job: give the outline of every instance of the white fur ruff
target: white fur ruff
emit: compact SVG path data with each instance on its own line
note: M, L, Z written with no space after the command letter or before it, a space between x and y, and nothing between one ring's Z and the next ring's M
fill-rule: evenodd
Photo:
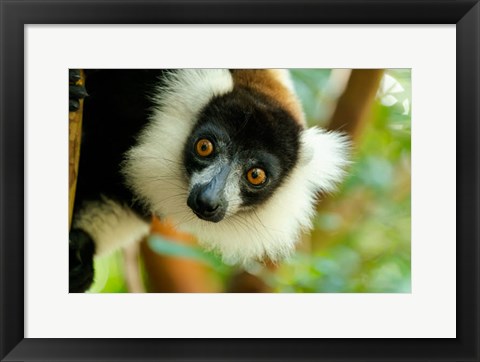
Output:
M290 175L269 199L260 206L231 215L217 223L207 222L196 217L186 203L189 187L182 164L183 147L197 119L199 113L212 97L230 92L233 87L233 80L228 70L180 70L172 74L156 100L157 105L148 127L141 135L137 146L130 151L124 164L124 172L131 188L153 213L171 218L179 229L194 233L204 247L218 252L226 263L248 264L253 261L268 258L274 261L287 257L293 250L301 232L310 228L315 209L317 193L331 191L342 176L347 160L348 143L345 137L336 133L328 133L316 128L304 130L301 135L300 159Z

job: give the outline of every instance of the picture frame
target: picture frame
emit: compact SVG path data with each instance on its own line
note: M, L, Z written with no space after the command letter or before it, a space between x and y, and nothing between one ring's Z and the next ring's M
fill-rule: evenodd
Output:
M58 1L2 1L1 82L1 115L0 132L2 149L0 174L1 230L0 251L1 267L1 345L0 356L2 361L59 360L92 361L114 360L120 361L167 360L319 360L323 361L348 360L392 360L403 361L422 360L479 361L479 229L478 225L479 169L479 143L480 11L478 0L446 1L328 1L288 1L266 2L242 1L221 2L207 1L190 2L150 1ZM102 339L24 339L25 316L24 311L24 201L24 90L24 25L29 24L231 24L456 24L457 54L457 121L457 338L453 339Z

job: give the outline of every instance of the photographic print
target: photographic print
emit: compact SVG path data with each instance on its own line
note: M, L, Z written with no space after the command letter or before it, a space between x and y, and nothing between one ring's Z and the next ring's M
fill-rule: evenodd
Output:
M73 293L197 292L214 293L410 293L411 283L411 69L213 69L70 69L69 124L69 184L70 190L69 291Z

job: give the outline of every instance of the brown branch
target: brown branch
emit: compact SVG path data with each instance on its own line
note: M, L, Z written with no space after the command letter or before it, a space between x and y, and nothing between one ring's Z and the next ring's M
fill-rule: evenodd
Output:
M368 117L378 89L381 80L384 73L384 69L354 69L351 73L345 90L338 100L336 108L328 126L329 130L339 130L348 133L355 142L363 131L368 122Z
M72 218L75 196L77 181L80 152L80 148L82 129L83 101L81 98L79 109L74 112L69 112L69 227L70 227ZM85 80L84 72L81 70L81 78L77 83L78 86L84 84Z

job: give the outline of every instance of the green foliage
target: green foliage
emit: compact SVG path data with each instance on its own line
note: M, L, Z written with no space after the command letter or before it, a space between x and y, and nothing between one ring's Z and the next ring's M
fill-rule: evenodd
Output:
M95 258L94 262L95 274L95 279L93 284L89 291L89 292L94 293L102 292L103 293L119 293L128 292L125 281L124 274L124 268L122 252L118 251L108 256Z
M328 118L334 102L331 95L327 90L331 72L331 69L319 69L315 70L307 69L293 69L290 70L296 91L301 101L309 124L317 124L324 125Z

